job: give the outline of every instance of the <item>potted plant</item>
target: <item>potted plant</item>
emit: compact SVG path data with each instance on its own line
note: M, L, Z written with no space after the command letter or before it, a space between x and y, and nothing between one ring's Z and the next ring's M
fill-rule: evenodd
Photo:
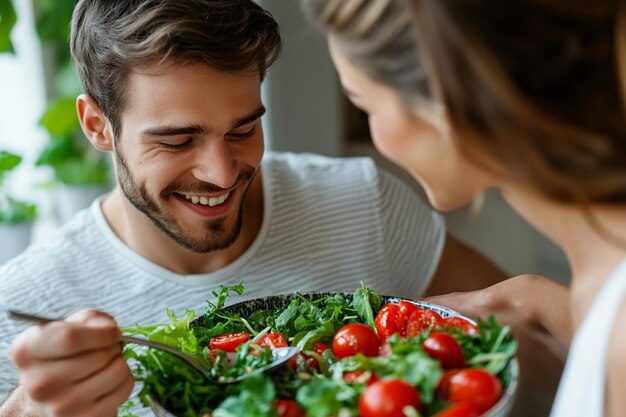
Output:
M33 2L34 8L36 27L44 55L44 63L47 75L48 105L39 123L49 132L49 143L43 150L36 162L36 166L49 166L52 170L55 189L54 198L54 205L59 222L63 223L79 210L87 206L98 196L109 190L112 184L112 176L111 161L107 154L99 152L92 148L84 137L76 114L75 99L82 91L70 54L69 45L69 33L70 23L75 1L66 1L37 0Z
M95 151L83 137L76 114L74 99L82 90L71 59L69 47L69 28L75 1L33 0L33 6L36 28L42 48L48 105L40 121L49 134L49 142L38 157L36 166L49 166L53 172L52 184L54 188L53 201L59 222L63 223L77 211L89 205L95 197L109 190L112 184L112 172L110 160L106 154ZM4 52L14 54L14 49L11 40L11 32L18 18L15 12L13 0L0 0L0 53Z
M61 97L52 102L48 107L40 122L50 135L50 142L40 155L36 163L37 166L47 165L53 169L56 188L55 205L60 222L65 222L77 211L87 206L98 196L109 190L111 183L111 171L110 162L106 155L93 149L83 137L75 111L74 97Z
M5 151L0 151L0 242L2 242L2 251L0 251L0 264L4 263L24 250L29 244L31 239L33 222L36 217L36 208L35 204L21 201L13 197L9 191L6 179L9 173L15 169L22 161L21 156Z

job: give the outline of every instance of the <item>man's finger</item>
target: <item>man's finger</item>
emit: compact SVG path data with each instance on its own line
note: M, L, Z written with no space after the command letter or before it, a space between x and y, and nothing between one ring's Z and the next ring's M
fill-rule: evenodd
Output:
M103 370L116 357L122 354L122 345L115 345L108 348L89 352L83 355L65 359L39 362L36 367L32 367L22 371L20 381L21 385L25 387L30 397L38 401L46 401L57 395L71 385Z
M101 415L99 414L93 414L85 411L92 407L103 399L111 396L115 396L117 391L122 387L127 386L129 380L133 381L132 375L128 366L120 354L112 360L102 371L74 384L59 398L54 400L53 411L59 415L82 415L83 411L87 415ZM130 390L126 396L116 407L120 405L130 395Z
M12 355L17 368L24 369L34 362L69 358L95 350L111 347L121 342L121 332L114 322L104 320L99 322L94 319L85 324L79 324L64 322L55 322L40 326L34 326L21 333L12 344Z

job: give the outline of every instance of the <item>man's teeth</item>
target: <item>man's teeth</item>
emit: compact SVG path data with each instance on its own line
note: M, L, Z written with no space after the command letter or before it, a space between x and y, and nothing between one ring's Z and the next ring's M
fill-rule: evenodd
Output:
M184 195L185 198L190 201L194 204L199 204L212 207L222 204L229 196L230 192L222 195L218 197L213 197L209 198L202 196L188 195Z

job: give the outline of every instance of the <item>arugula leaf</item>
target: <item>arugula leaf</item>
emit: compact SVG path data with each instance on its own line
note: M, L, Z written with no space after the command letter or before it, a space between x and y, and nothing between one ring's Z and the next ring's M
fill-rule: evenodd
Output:
M494 375L499 375L504 371L510 360L516 354L518 347L518 343L511 333L509 326L501 326L494 315L490 315L486 321L479 318L478 323L480 334L476 336L467 335L458 329L451 329L450 331L460 344L468 365L476 367L482 367Z
M319 377L311 381L298 390L296 397L297 401L305 409L307 417L320 417L337 416L343 408L356 408L358 400L363 388L358 385L350 385L340 380L323 378Z
M212 295L216 298L216 302L214 303L208 300L206 301L208 306L206 313L206 315L210 315L210 314L220 310L224 307L227 300L230 292L236 292L239 296L243 294L244 290L243 281L238 284L230 287L220 285L218 291L213 290Z
M274 385L270 379L261 375L258 375L244 380L227 394L231 394L210 414L214 417L237 417L241 416L252 417L276 417L277 413L273 405L273 401L276 395Z
M362 321L374 330L376 329L375 324L375 319L374 310L378 311L380 309L382 302L381 296L376 292L369 289L364 285L363 281L359 281L361 287L355 291L352 304Z

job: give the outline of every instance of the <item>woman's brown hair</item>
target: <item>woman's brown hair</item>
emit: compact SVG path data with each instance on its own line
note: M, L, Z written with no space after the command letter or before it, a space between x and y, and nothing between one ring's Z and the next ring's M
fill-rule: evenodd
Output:
M342 51L362 70L376 80L397 89L394 79L387 74L370 75L375 69L368 62L398 60L397 48L380 46L374 50L363 46L376 43L375 28L404 22L401 10L412 18L413 46L419 53L420 70L427 73L428 87L420 89L445 105L455 132L472 133L459 135L457 142L460 149L477 160L486 152L506 168L502 175L510 175L555 199L587 205L597 203L626 204L626 81L626 23L624 0L304 0L305 7L311 16L341 40ZM377 10L376 19L369 19L370 30L356 30L368 10ZM353 56L360 51L374 53L355 60ZM396 41L390 38L388 46Z

